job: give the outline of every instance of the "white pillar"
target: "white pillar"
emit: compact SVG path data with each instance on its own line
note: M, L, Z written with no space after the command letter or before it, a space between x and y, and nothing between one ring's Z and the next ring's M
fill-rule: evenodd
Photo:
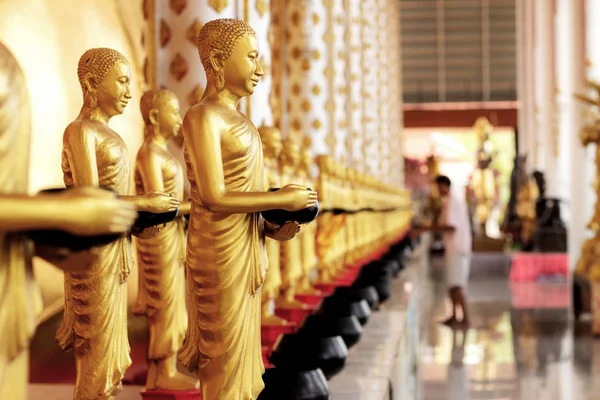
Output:
M517 0L522 3L521 7L523 14L521 20L523 31L523 40L524 52L523 73L525 80L522 99L524 126L524 131L519 133L523 143L521 154L528 154L528 166L535 169L536 155L538 148L536 117L535 92L534 40L534 1L528 0ZM519 118L522 118L520 113Z
M360 3L361 7L362 21L361 39L362 43L362 70L364 75L361 104L364 130L363 151L363 155L367 174L374 176L378 176L378 165L377 142L379 129L377 93L378 87L378 75L380 71L380 67L377 62L378 57L377 52L377 5L376 0L362 0Z
M555 80L553 75L554 69L553 44L554 40L553 23L553 2L545 0L535 0L535 34L536 38L535 61L536 91L536 104L539 110L538 138L540 145L538 156L538 167L544 171L547 179L547 196L556 196L557 183L555 152L556 147L553 124L555 114L554 105L554 90Z
M346 145L348 133L348 116L346 103L348 96L346 67L348 56L348 51L346 43L346 22L347 14L344 5L344 0L331 0L328 4L328 34L330 42L328 44L328 68L327 66L330 94L330 99L329 103L333 108L330 119L331 123L328 135L330 138L328 145L335 159L348 164L349 158Z
M288 135L288 121L286 108L288 91L288 74L285 68L287 61L286 41L284 33L285 15L285 5L283 1L279 0L275 0L271 2L270 12L271 16L269 38L271 53L271 63L270 67L271 83L271 91L269 100L274 126L278 128L284 137Z
M394 148L392 156L396 163L395 186L404 187L405 181L403 152L405 135L404 131L403 108L403 87L401 37L401 31L399 22L401 19L401 7L399 2L391 2L395 5L391 23L395 39L393 48L395 53L392 66L393 80L392 78L393 88L392 95L394 108L391 111L392 115L391 130L397 144Z
M515 2L516 12L516 46L517 98L519 103L518 116L518 150L520 154L526 154L530 152L529 143L527 136L528 123L527 119L531 112L531 105L527 100L529 87L528 83L527 66L531 58L526 37L527 24L525 16L526 14L526 0L518 0Z
M570 147L572 140L566 133L570 131L568 124L569 106L569 102L572 101L572 93L566 91L565 89L570 87L570 77L568 73L571 61L565 58L563 54L565 50L569 45L569 33L567 32L570 28L568 24L564 22L564 16L560 4L555 17L555 58L556 102L556 119L554 129L558 131L558 149L557 172L558 189L556 195L559 198L568 201L571 197L570 193L571 165L571 154ZM567 223L570 219L571 206L562 207L563 213L563 217Z
M376 97L378 112L377 121L378 119L377 156L379 163L377 172L380 180L384 182L390 182L389 160L390 152L388 110L390 102L390 69L389 58L390 54L389 39L390 32L388 24L388 13L392 13L388 6L388 0L377 0L377 62L379 69Z
M289 115L289 135L299 142L306 136L311 137L313 155L328 154L329 150L325 140L331 128L327 104L329 97L329 89L327 79L324 73L327 66L327 45L324 38L327 26L327 16L326 9L321 1L307 0L285 0L285 20L283 24L287 43L285 47L287 62L284 68L288 71L288 83L289 96L287 100L287 111Z
M585 227L591 211L585 198L585 194L589 189L590 182L587 177L586 151L579 141L579 133L583 125L582 114L585 108L582 103L573 98L574 93L582 93L584 89L583 81L584 75L584 27L586 23L583 11L583 0L558 0L557 24L561 39L558 43L557 56L561 61L558 66L559 82L561 93L560 101L562 114L561 129L560 134L562 151L566 152L571 162L569 166L569 205L570 213L568 227L568 246L570 266L573 268L579 257L582 243L585 238Z
M348 105L350 145L350 160L354 167L360 171L365 171L365 165L366 161L363 156L363 149L365 136L365 132L363 122L363 101L362 96L364 76L362 65L363 65L362 36L363 22L360 2L352 0L348 0L348 33L347 37L349 54L347 90L349 95L348 100Z

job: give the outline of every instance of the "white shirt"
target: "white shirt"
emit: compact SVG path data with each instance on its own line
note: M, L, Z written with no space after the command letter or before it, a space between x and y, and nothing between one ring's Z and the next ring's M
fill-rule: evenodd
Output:
M472 243L471 230L466 202L459 196L454 193L450 192L450 194L442 199L442 211L440 217L440 225L450 226L454 228L454 232L447 232L443 234L444 244L446 251L453 251L460 254L469 255L472 253Z

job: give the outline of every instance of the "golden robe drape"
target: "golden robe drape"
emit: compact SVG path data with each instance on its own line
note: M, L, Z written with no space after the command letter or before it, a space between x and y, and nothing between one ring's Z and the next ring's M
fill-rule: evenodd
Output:
M113 396L121 390L121 381L127 368L131 365L130 352L127 333L127 279L131 270L133 260L131 252L130 238L125 236L107 245L92 249L97 255L97 259L89 272L79 273L65 273L65 301L64 318L55 338L63 349L74 348L78 382L75 387L90 393L94 393L93 397L88 397L83 393L74 392L74 397L78 400L97 400ZM122 195L128 194L129 178L129 161L125 144L121 138L116 136L96 139L96 157L98 168L99 186L111 189ZM74 186L71 158L67 151L63 151L63 160L62 165L66 187ZM84 379L86 387L78 381Z
M185 237L183 217L178 217L175 221L168 223L156 236L146 239L138 239L137 246L139 272L140 276L138 297L134 309L135 315L146 315L149 320L150 341L148 351L148 359L153 360L164 359L176 353L183 343L188 323L186 310L184 265L185 251ZM183 171L178 161L173 157L165 158L160 151L157 155L162 161L161 168L164 186L164 191L183 201ZM137 195L145 194L141 174L136 166L135 182ZM154 151L151 147L148 151Z
M187 174L191 184L192 210L188 232L186 267L189 323L185 342L180 354L180 361L191 371L198 371L204 399L237 400L255 399L263 388L262 375L264 368L262 360L260 336L261 289L266 270L264 223L259 214L230 214L209 212L202 204L195 175L190 163L186 147ZM220 137L225 186L227 191L238 192L254 192L263 191L263 153L259 134L250 121L245 120Z

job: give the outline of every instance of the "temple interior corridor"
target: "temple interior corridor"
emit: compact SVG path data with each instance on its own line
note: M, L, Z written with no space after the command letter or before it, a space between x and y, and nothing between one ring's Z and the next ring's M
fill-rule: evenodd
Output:
M472 316L472 328L466 332L454 331L438 322L444 318L446 306L443 279L439 270L433 269L423 291L433 296L424 295L422 299L433 299L428 303L424 302L422 310L422 338L419 370L420 382L420 399L425 400L473 400L477 399L514 400L542 399L547 400L590 400L599 398L598 384L593 378L598 372L600 364L600 343L589 335L589 329L583 321L574 326L568 307L570 294L565 284L549 283L509 283L506 278L496 277L471 280L468 290Z

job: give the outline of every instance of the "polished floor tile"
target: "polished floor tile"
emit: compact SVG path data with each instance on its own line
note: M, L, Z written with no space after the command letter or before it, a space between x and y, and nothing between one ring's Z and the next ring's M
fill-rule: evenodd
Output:
M471 309L473 326L466 332L455 331L438 323L446 315L447 307L443 283L436 280L430 282L431 301L423 315L426 320L421 344L419 369L420 387L419 397L423 400L484 400L591 400L600 399L600 385L595 378L600 372L600 342L585 334L574 334L568 304L564 299L565 292L569 292L566 284L508 284L506 277L471 281L467 290ZM522 296L529 296L529 301L521 301ZM583 326L582 332L590 331Z

